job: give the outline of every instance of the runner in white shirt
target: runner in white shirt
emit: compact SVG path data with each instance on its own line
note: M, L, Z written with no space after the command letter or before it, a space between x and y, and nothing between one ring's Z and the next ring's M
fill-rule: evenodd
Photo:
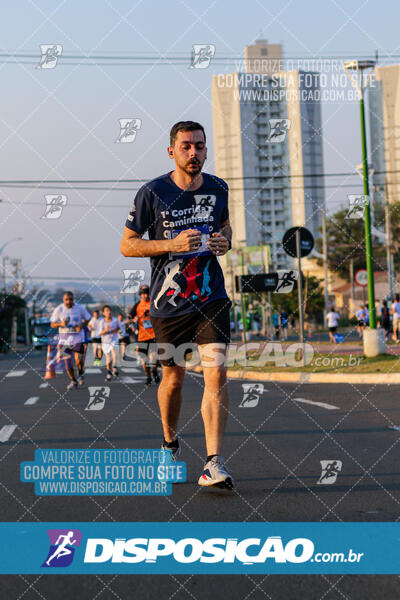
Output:
M361 336L362 338L362 333L363 329L365 326L365 312L362 305L356 312L357 324L357 330L360 338Z
M102 357L102 352L100 330L102 320L99 316L99 310L94 310L93 315L88 324L88 327L91 333L92 341L93 345L94 365L99 365Z
M66 291L63 296L63 304L58 305L54 310L51 316L51 327L58 329L58 354L59 360L63 359L65 362L65 367L71 381L67 387L67 390L76 389L78 385L83 386L84 382L84 342L85 338L83 329L87 324L90 318L88 311L81 305L74 302L74 297L72 292ZM74 357L78 372L79 377L77 382L74 370L72 356Z
M110 381L113 376L117 377L119 373L117 367L117 351L119 343L118 333L120 330L120 325L117 318L112 316L111 308L108 304L103 307L103 318L101 322L100 332L103 352L106 356L106 362L107 370L106 381Z
M119 342L121 350L121 357L124 361L126 352L126 347L130 342L130 338L127 330L127 326L129 322L129 319L125 319L123 313L118 313L118 320L120 328L119 335L118 333L119 338Z
M336 343L335 336L334 338L334 333L336 332L340 317L340 316L335 310L333 305L330 310L326 316L326 320L328 321L329 336L332 343Z

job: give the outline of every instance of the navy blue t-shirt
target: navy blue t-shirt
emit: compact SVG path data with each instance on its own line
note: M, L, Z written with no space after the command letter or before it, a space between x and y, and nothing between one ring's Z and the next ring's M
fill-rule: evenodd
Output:
M126 227L142 235L147 232L150 240L174 239L184 229L199 229L202 234L202 244L198 251L182 253L167 253L151 258L150 315L160 317L174 317L196 311L210 301L227 298L222 270L216 256L209 251L205 243L213 232L218 232L222 223L229 219L228 202L228 187L225 181L215 176L203 173L203 185L195 191L185 191L178 187L167 173L142 186L137 193L131 210L126 221Z

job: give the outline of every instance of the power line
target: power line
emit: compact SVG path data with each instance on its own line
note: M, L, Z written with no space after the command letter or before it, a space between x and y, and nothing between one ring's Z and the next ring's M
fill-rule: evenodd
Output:
M120 179L66 179L52 180L44 179L0 180L0 187L9 184L41 184L56 185L64 183L82 184L123 183L149 183L152 179L142 179L128 178ZM231 177L227 176L222 178L226 181L244 180L255 179L259 180L278 179L308 178L315 177L337 177L360 176L357 171L353 172L325 173L313 173L302 175L293 174L241 176ZM400 173L400 170L385 170L381 171L375 171L373 175L390 174Z

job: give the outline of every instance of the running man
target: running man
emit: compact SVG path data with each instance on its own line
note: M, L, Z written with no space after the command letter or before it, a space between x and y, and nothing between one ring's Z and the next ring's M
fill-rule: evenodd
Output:
M118 333L120 349L121 349L121 360L125 360L126 351L126 347L130 342L129 334L127 331L127 327L129 320L124 317L123 313L119 313L117 318L119 323L120 330Z
M74 302L74 296L72 292L66 291L63 296L63 303L57 306L54 310L51 316L51 327L58 329L58 354L59 360L64 359L66 370L70 379L67 390L76 389L79 385L84 386L84 328L87 324L90 318L89 312L81 305ZM73 356L78 370L78 380L76 379L73 364L72 358Z
M146 385L149 386L152 382L151 373L156 384L160 383L160 376L157 367L157 360L152 349L155 348L155 335L152 324L150 320L150 289L148 285L141 285L139 292L141 300L134 305L130 311L129 316L138 327L138 332L139 354L146 377Z
M68 545L72 545L78 541L73 539L73 531L69 531L68 534L64 535L61 534L58 538L56 542L57 547L54 553L49 558L46 562L47 565L50 566L50 562L55 558L60 558L63 556L71 554L71 549L67 548ZM60 543L61 538L62 542Z
M224 180L201 171L207 156L205 129L199 123L187 121L177 123L171 128L168 156L175 161L175 169L151 181L139 190L127 219L121 243L121 253L127 257L151 257L152 272L150 290L150 319L153 326L157 343L169 344L177 350L184 344L197 343L203 366L204 388L201 411L204 424L207 455L204 468L198 481L199 485L233 489L233 480L222 459L221 452L228 411L228 404L225 356L230 339L230 322L229 315L231 303L226 293L223 273L217 258L227 253L231 246L232 231L229 222L228 199L228 186ZM185 362L171 358L162 359L162 380L158 390L158 399L164 436L162 447L171 449L174 459L179 452L178 423L182 397L182 387L185 371ZM149 239L141 239L146 232ZM213 352L214 362L208 358Z
M363 334L363 330L365 326L365 313L364 308L361 304L361 307L356 311L357 325L357 330L360 338L361 338Z
M119 320L112 316L111 308L108 304L103 307L103 318L100 323L100 331L102 347L102 350L106 357L106 364L107 372L105 380L107 381L111 381L113 376L118 378L117 357L117 351L119 343L118 333L120 330Z
M99 314L99 310L93 310L93 314L88 324L88 327L91 333L93 347L94 365L96 366L100 365L100 362L102 357L101 338L100 334L101 320Z

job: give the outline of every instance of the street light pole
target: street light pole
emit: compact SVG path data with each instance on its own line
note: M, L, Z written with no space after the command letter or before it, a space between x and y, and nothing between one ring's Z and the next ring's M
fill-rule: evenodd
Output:
M361 84L360 107L361 128L362 150L364 201L365 229L366 261L368 281L368 299L370 319L370 329L377 329L375 301L374 274L373 267L371 224L370 200L369 189L369 178L367 154L367 145L365 121L365 113L363 88Z
M364 94L364 90L368 83L373 70L375 66L375 61L369 60L352 60L344 63L344 69L352 84L356 89L358 93L360 101L361 136L364 197L365 239L367 276L368 278L368 299L370 318L370 329L375 330L377 327L375 303L375 296L372 247L371 224L370 199L369 192L369 176L367 156L367 145L365 119ZM370 69L370 73L365 84L363 80L363 72ZM349 72L355 72L355 79Z

